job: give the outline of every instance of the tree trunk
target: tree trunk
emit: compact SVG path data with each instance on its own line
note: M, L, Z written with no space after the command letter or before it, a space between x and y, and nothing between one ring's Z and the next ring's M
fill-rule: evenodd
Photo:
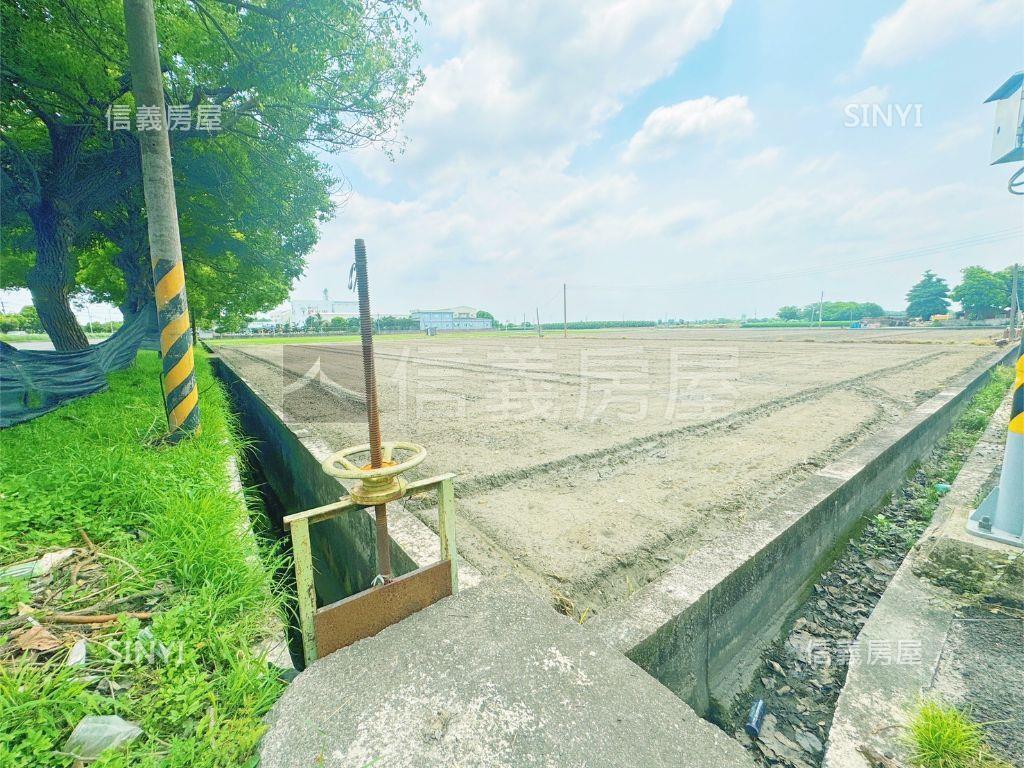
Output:
M34 229L37 253L35 263L27 275L27 283L42 324L54 345L55 349L64 351L83 349L90 345L70 306L69 295L74 286L74 275L70 250L75 227L69 216L62 213L52 201L44 200L31 217Z
M114 264L122 274L126 287L125 295L119 307L126 321L139 313L153 302L154 294L145 219L141 216L129 223L129 230L124 239L116 242L120 249L114 260Z

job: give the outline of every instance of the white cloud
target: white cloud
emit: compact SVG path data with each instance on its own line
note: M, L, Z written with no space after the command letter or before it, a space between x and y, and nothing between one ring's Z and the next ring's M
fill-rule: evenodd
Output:
M905 0L902 6L893 13L876 22L862 52L861 63L868 66L890 66L924 54L962 35L994 32L1021 23L1024 6L1019 0Z
M837 153L832 153L827 155L811 157L798 165L796 169L796 174L801 175L812 175L822 173L827 173L833 170L839 162L842 157Z
M734 164L737 169L741 171L745 171L760 168L770 167L776 164L780 157L782 152L781 147L768 147L756 153L738 159Z
M979 147L987 147L987 142L985 138L991 130L990 116L979 113L959 122L945 126L935 144L935 149L940 152L949 152L959 149L965 145L973 144Z
M755 117L748 105L747 96L734 95L721 99L709 96L681 102L667 107L659 107L649 114L641 128L631 139L624 155L625 161L634 161L640 158L656 158L672 154L682 142L695 135L718 139L750 133L755 123Z
M603 124L634 94L672 72L681 58L718 29L733 0L576 0L553 3L545 0L463 0L459 2L424 2L437 48L447 51L425 66L426 83L417 96L403 128L409 140L402 162L406 171L431 173L461 158L471 159L477 173L498 167L513 159L554 153L569 154L580 145L596 139ZM393 173L393 167L373 151L360 152L356 160L373 178Z
M891 90L889 86L872 85L844 98L838 98L833 101L833 105L839 108L844 108L848 105L853 104L883 104L888 102Z

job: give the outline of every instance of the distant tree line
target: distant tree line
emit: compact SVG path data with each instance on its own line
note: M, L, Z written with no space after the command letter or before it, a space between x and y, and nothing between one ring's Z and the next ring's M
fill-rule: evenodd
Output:
M866 317L878 317L885 314L884 310L879 304L872 302L830 301L828 302L809 304L801 308L794 305L783 306L777 311L778 320L817 322L819 319L823 321L856 321Z
M8 333L12 331L22 331L28 333L43 333L43 327L40 321L38 313L33 305L28 305L17 313L11 314L0 314L0 333Z
M974 321L1002 317L1011 303L1013 276L1012 266L995 272L979 266L968 266L961 271L961 282L952 289L945 280L928 269L906 295L907 304L906 315L910 319L929 320L934 316L950 314L952 302L959 302L965 317ZM885 310L875 302L829 301L820 305L820 319L826 323L843 321L847 322L886 315ZM819 303L812 303L804 306L788 305L779 308L776 314L778 321L795 322L817 322L819 318ZM1024 307L1024 269L1018 277L1018 307Z
M648 327L659 325L659 321L649 320L622 320L618 321L575 321L567 323L567 328L573 330L584 330L610 328L625 328ZM542 323L541 326L543 330L557 330L563 328L563 323ZM525 327L535 327L531 324L526 322ZM520 326L510 326L513 327L522 327Z

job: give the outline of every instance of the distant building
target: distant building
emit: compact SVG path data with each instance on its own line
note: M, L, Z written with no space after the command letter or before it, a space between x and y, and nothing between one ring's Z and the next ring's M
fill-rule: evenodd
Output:
M410 314L411 318L419 321L420 330L476 330L489 329L493 327L493 319L477 317L477 310L471 307L460 306L446 309L420 310L413 310Z
M328 292L325 288L323 292L323 298L315 300L294 300L290 302L290 322L294 325L303 326L308 318L318 316L325 323L329 323L333 317L346 318L359 317L358 301L338 301L329 299Z

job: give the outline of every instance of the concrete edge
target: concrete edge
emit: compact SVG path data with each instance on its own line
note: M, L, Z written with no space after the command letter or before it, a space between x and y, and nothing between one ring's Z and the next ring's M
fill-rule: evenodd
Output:
M892 734L908 722L915 702L933 685L960 600L952 592L913 572L940 539L952 539L965 546L1015 557L1024 556L1018 548L968 535L963 529L974 498L997 481L991 468L1000 466L1012 391L1004 400L958 474L951 490L940 502L927 529L902 563L856 639L859 652L851 654L849 670L837 703L824 757L823 768L873 768L857 747L867 745L884 754L901 751L903 744ZM915 641L920 664L870 664L870 647L896 648L909 639Z
M786 618L837 547L847 540L863 514L877 505L898 484L912 464L926 454L951 425L969 399L986 382L992 368L1014 358L1016 349L997 351L892 426L855 447L767 508L773 512L744 530L725 532L626 600L597 615L585 625L670 688L702 715L713 711L716 702L725 703L748 684L759 654L777 635Z
M287 629L283 616L274 614L265 618L266 637L253 646L253 650L267 659L268 663L285 670L295 670L289 650ZM238 468L238 457L232 453L227 463L227 473L231 493L237 497L247 513L245 518L239 526L238 535L243 538L251 540L254 549L258 547L251 521L251 511L245 497L244 488ZM258 561L258 556L254 551L249 558Z

